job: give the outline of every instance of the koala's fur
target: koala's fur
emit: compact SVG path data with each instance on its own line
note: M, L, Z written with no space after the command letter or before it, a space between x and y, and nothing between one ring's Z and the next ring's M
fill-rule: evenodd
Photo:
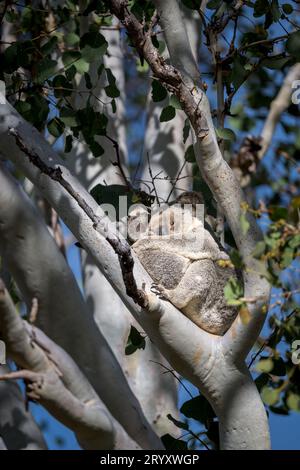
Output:
M235 275L234 269L227 267L222 267L218 264L218 260L229 260L227 253L220 248L210 233L204 227L203 223L190 212L190 217L187 221L183 220L174 227L174 220L182 218L183 209L179 206L171 206L161 213L156 213L149 222L148 229L132 246L142 264L157 285L158 289L164 297L180 310L191 320L201 328L213 334L222 335L227 331L237 314L237 309L227 305L224 296L224 287L230 277ZM141 212L134 217L143 217ZM180 233L180 238L176 238Z

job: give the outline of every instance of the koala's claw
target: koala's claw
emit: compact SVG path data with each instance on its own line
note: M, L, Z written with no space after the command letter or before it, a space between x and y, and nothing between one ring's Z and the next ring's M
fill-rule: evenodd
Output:
M159 294L160 292L159 285L155 283L152 283L150 290L151 292L155 294Z
M167 297L165 295L165 289L162 285L154 283L152 283L151 288L150 287L151 292L158 296L159 298L163 300L167 300Z

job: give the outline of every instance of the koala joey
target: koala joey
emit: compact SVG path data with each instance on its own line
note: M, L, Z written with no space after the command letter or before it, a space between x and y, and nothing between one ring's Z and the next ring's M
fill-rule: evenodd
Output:
M169 301L198 326L212 334L223 335L231 325L237 314L237 309L227 305L224 295L224 287L230 277L235 275L235 271L230 267L224 267L224 263L219 263L220 260L229 260L228 255L205 227L203 221L196 217L193 199L191 206L186 209L187 200L186 196L177 203L153 214L149 222L147 210L137 209L131 214L128 222L129 234L134 242L132 247L142 264L153 280L157 289L165 299ZM134 237L132 224L137 230L140 236Z

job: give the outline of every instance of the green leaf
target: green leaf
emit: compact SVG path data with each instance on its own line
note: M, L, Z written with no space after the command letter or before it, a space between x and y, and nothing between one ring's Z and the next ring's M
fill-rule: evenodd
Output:
M4 60L3 69L4 70L8 73L12 73L16 70L17 70L20 65L20 47L19 43L13 43L11 46L7 47L7 48L4 52L3 56Z
M54 94L56 98L60 98L66 96L71 96L73 88L72 84L68 81L64 75L58 75L52 80L52 85L54 89Z
M269 378L268 374L264 373L262 373L255 379L255 383L257 387L258 391L259 391L268 383L269 379Z
M185 121L183 129L183 143L185 144L189 136L190 130L190 125L188 117Z
M107 78L109 85L104 88L106 93L108 97L115 98L119 97L120 96L120 92L116 85L116 80L113 74L110 69L105 69Z
M181 104L177 97L174 95L173 94L170 98L169 103L169 105L173 106L176 109L182 109Z
M178 439L177 439L173 437L169 434L166 434L161 437L161 439L163 444L166 450L174 450L179 451L186 450L188 449L187 444L185 441Z
M67 79L70 81L72 81L73 80L75 76L77 71L76 72L76 68L75 65L71 65L70 67L65 70L65 74Z
M300 247L300 235L298 234L296 235L294 235L289 241L289 243L288 243L291 248L296 249Z
M28 7L26 6L22 11L21 25L24 32L25 31L29 31L31 27L32 27L36 17L36 13L33 8Z
M154 46L154 47L158 49L159 47L159 42L157 38L157 35L156 34L152 34L151 39L152 43Z
M261 241L257 242L255 247L253 251L252 252L252 256L257 259L260 259L263 254L265 253L266 245L265 241Z
M102 73L105 69L104 65L105 64L101 63L98 68L97 71L98 78L101 78L99 77L103 74Z
M63 133L65 126L64 124L59 118L55 117L48 122L47 127L50 134L57 138Z
M283 359L279 357L280 358L273 359L274 366L271 373L273 374L271 375L282 377L286 375L286 365Z
M278 221L282 219L286 220L288 215L288 209L285 207L275 206L271 205L269 208L270 212L270 219L274 222Z
M114 98L112 99L110 104L111 104L113 114L115 114L117 109L116 101Z
M78 73L82 75L88 72L90 67L88 62L83 58L79 58L74 64L75 67Z
M272 370L274 366L273 360L271 358L267 358L265 359L261 359L256 365L256 367L255 367L258 372L265 373L270 373Z
M147 73L149 69L149 65L146 61L142 60L137 60L137 63L136 68L137 72L142 73Z
M144 336L142 336L140 332L133 326L131 326L131 328L127 343L125 350L125 355L130 355L134 353L137 349L145 349L146 344Z
M196 160L193 145L190 145L187 149L184 157L187 162L194 163Z
M244 235L246 235L250 227L250 224L247 218L247 217L246 213L242 213L240 217L240 224L243 236Z
M65 153L69 153L72 149L73 138L72 135L67 135L65 141L65 146L64 151Z
M289 62L290 62L290 58L288 57L274 57L272 58L268 58L263 61L263 65L268 68L272 70L272 69L276 70L281 69Z
M82 56L86 62L92 62L104 55L106 53L108 46L107 42L103 35L96 31L91 31L86 33L81 37L80 42L80 47Z
M280 263L281 268L283 268L283 269L289 266L292 262L294 258L294 249L288 246L286 246L283 251Z
M89 143L89 148L91 151L94 157L97 158L103 155L105 152L103 148L98 142L94 141L93 141Z
M31 111L31 104L25 101L18 101L15 106L16 110L25 118L23 119L29 120L30 115Z
M174 107L169 105L170 106L165 107L162 111L160 117L160 122L166 122L171 120L175 117L176 113L176 111Z
M241 284L236 278L232 277L230 277L226 284L224 288L224 295L228 305L237 306L242 304L243 303L239 300L243 295L243 289Z
M57 67L57 62L54 60L47 58L46 58L38 62L36 69L36 74L35 81L38 83L42 83L46 80L50 78L54 75Z
M82 15L84 16L88 16L91 12L95 11L96 14L105 12L105 3L104 1L94 0L90 0L89 2L85 2L87 3L87 7L83 10Z
M220 0L210 0L207 4L207 8L212 10L216 9L221 5L222 1Z
M280 391L277 390L266 386L262 388L261 393L261 397L263 401L266 405L273 405L278 402L280 394Z
M53 52L57 45L57 38L56 36L52 36L50 40L45 43L41 48L41 53L45 56L50 54Z
M71 66L77 62L81 57L81 55L79 51L67 51L62 54L62 60L65 67L66 68L70 67Z
M271 411L276 414L281 415L285 415L285 416L289 414L289 412L285 407L281 406L273 407L275 406L270 406L270 411Z
M145 22L150 21L154 13L154 6L152 2L147 0L148 1L142 0L135 0L129 3L131 3L132 4L131 8L131 12L140 20L147 21Z
M241 44L244 45L255 43L258 41L262 40L267 39L268 33L264 28L260 26L261 27L256 26L254 31L251 31L244 33L241 39ZM258 49L259 51L259 44L258 46L254 45L252 49L253 51ZM271 50L272 46L270 46Z
M254 17L260 17L264 15L269 11L270 7L270 5L268 0L256 0L254 4Z
M71 127L76 127L78 124L76 117L76 113L74 110L67 108L61 108L60 113L60 119L66 126Z
M237 250L233 248L230 252L230 259L233 264L236 268L242 268L243 266L243 260L240 254Z
M88 73L84 73L84 77L86 86L86 88L90 90L91 89L93 88L92 81L91 82L91 77Z
M76 112L78 123L82 125L82 129L87 136L88 134L91 138L95 135L105 135L107 123L108 123L108 119L105 114L99 112L95 112L92 107L88 106L88 107L80 109Z
M207 400L203 395L200 395L185 402L181 407L180 412L186 416L187 418L191 418L196 420L204 424L211 420L215 417L215 413Z
M188 424L184 422L180 421L176 419L170 414L168 414L167 417L173 424L179 428L184 430L187 431L189 430Z
M182 3L188 8L194 10L199 10L201 5L201 0L182 0Z
M233 85L236 91L239 88L245 80L248 74L248 73L245 67L246 67L246 58L239 55L237 55L234 59L231 74L231 80Z
M30 104L31 108L30 114L28 117L29 122L31 122L35 127L41 131L43 129L49 114L49 103L47 99L43 96L37 93L33 94L35 95L31 95L25 100Z
M99 205L102 204L109 204L113 205L116 211L117 219L118 221L119 203L119 196L127 196L127 201L128 207L135 203L134 200L136 193L132 191L128 191L127 187L123 185L109 185L109 186L98 184L89 192Z
M286 402L287 405L291 410L300 412L300 396L294 393L289 392Z
M167 97L167 92L166 90L161 84L158 80L153 80L152 83L152 98L153 102L159 102L163 100Z
M288 3L286 3L282 5L283 12L288 15L292 13L293 11L294 10L292 5Z
M286 51L294 57L295 59L300 60L300 31L296 31L290 35L285 44Z
M74 46L78 44L80 40L80 38L76 33L72 32L70 32L64 37L65 41L68 46Z
M16 22L18 18L18 17L17 13L13 10L7 10L5 14L5 20L9 22L10 23Z
M120 92L116 86L114 85L108 85L110 86L106 86L105 89L106 95L111 98L116 98L120 96Z
M228 128L216 128L216 133L219 138L225 140L231 141L235 141L236 139L236 137L235 132Z
M270 11L273 21L274 22L278 22L281 17L281 13L278 0L272 0L271 5Z

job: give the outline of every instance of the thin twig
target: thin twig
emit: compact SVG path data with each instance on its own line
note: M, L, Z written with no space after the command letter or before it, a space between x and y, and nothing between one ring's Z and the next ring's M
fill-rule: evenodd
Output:
M124 182L126 187L127 187L128 191L132 190L132 187L126 175L122 166L121 158L120 149L118 142L113 138L107 135L104 136L112 143L116 153L117 161L115 162L111 162L112 164L113 165L118 167L120 172L120 174Z
M150 362L152 362L158 365L159 365L167 371L164 373L168 372L172 374L170 375L174 375L173 376L181 385L191 398L192 399L194 398L190 391L188 389L183 383L181 379L177 376L173 369L168 368L168 367L161 363L153 360L150 360Z
M17 131L11 127L10 134L15 137L17 145L23 153L29 157L30 162L44 174L48 176L53 180L58 182L76 202L93 223L93 228L104 237L111 246L117 255L119 260L127 295L133 299L133 301L142 307L146 307L148 303L146 293L142 290L138 288L133 273L134 262L129 244L126 240L122 240L115 234L108 232L104 220L106 217L105 215L101 217L97 216L92 208L85 200L72 186L63 176L62 169L58 166L54 168L49 166L43 162L37 153L27 148Z
M160 206L159 198L158 195L157 190L155 184L155 178L153 178L152 170L150 162L149 154L147 151L147 161L148 165L149 173L152 183L156 199L159 206Z
M37 318L39 306L38 304L38 300L35 296L32 300L32 304L28 319L30 324L31 324L35 323Z
M182 165L175 179L172 184L172 187L166 200L166 203L168 203L171 196L176 186L177 182L181 179L180 176L183 170L186 165L186 160L185 160ZM171 179L170 181L172 181Z

